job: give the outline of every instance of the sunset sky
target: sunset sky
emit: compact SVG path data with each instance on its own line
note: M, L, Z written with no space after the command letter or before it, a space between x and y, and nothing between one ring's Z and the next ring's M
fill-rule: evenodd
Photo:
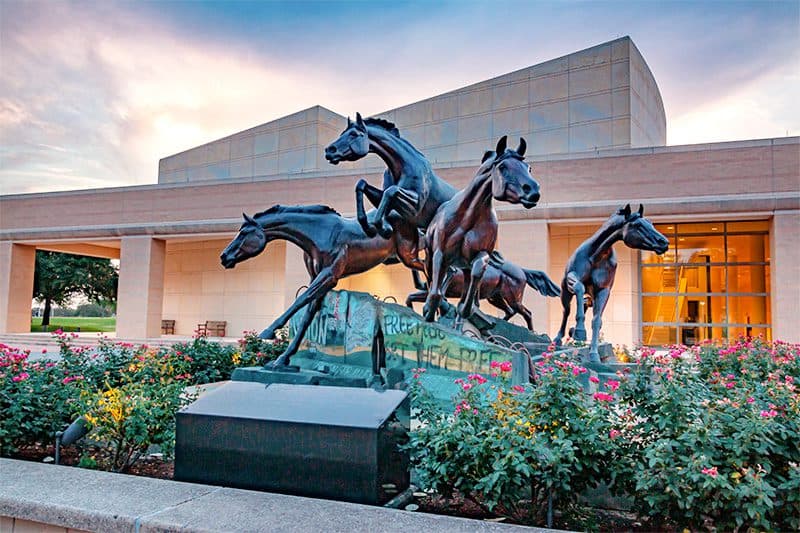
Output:
M541 62L629 34L648 63L661 90L667 114L667 136L669 145L800 135L800 1L726 2L575 2L461 1L447 2L360 1L348 2L81 2L0 0L0 194L8 194L156 183L158 159L317 104L344 115L373 114Z

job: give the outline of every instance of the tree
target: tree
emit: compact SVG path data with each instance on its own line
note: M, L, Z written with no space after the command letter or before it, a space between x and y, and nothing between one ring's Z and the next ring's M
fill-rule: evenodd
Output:
M37 250L34 278L34 298L45 302L42 323L43 327L49 325L52 304L65 305L71 297L81 294L93 302L102 303L115 302L118 279L118 270L109 259L98 258Z

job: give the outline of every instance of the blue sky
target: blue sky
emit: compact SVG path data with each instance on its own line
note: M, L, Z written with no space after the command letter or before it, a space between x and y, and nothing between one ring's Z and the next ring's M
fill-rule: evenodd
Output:
M475 1L441 2L361 1L347 2L82 2L5 0L0 3L0 194L155 183L160 158L319 103L341 114L373 114L630 34L659 83L666 109L669 145L800 135L800 5L800 1L776 2L481 2Z

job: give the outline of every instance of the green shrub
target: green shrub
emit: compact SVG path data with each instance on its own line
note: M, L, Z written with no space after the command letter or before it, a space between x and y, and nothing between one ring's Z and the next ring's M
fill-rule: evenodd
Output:
M800 347L781 343L769 343L759 340L741 340L730 344L671 348L667 354L657 355L651 350L644 350L637 371L621 387L624 409L616 412L612 423L621 438L615 440L613 464L619 488L633 494L637 510L657 521L668 521L694 529L710 524L721 530L743 529L800 530L800 425L800 398L797 387L800 382Z
M80 375L75 376L63 365L48 361L30 362L27 353L0 343L0 455L7 455L36 442L43 441L52 442L55 431L62 429L71 419L72 410L79 393L75 382L80 380Z
M606 467L606 457L610 445L606 436L607 403L587 396L576 377L587 370L566 357L548 357L535 367L536 385L510 386L507 379L510 372L510 363L494 364L499 381L492 381L474 373L465 380L455 380L461 387L449 411L436 410L432 403L425 400L426 393L417 381L411 388L415 405L420 406L421 427L412 432L408 448L425 486L443 494L458 492L490 511L522 520L527 515L540 524L546 512L549 498L562 509L574 502L578 493L601 480Z
M130 364L118 386L107 385L99 390L89 386L82 391L79 409L84 418L90 425L90 437L99 442L98 453L92 457L100 468L117 472L125 472L154 445L158 445L167 458L173 453L175 440L175 411L194 400L194 396L185 394L184 389L191 375L187 373L188 362L175 352L167 350L151 350L140 355Z

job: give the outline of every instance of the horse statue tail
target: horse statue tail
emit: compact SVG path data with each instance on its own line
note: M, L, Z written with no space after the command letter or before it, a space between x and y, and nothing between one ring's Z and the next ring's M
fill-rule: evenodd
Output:
M536 270L529 270L523 268L528 286L534 289L543 295L553 297L560 296L561 290L544 272Z

